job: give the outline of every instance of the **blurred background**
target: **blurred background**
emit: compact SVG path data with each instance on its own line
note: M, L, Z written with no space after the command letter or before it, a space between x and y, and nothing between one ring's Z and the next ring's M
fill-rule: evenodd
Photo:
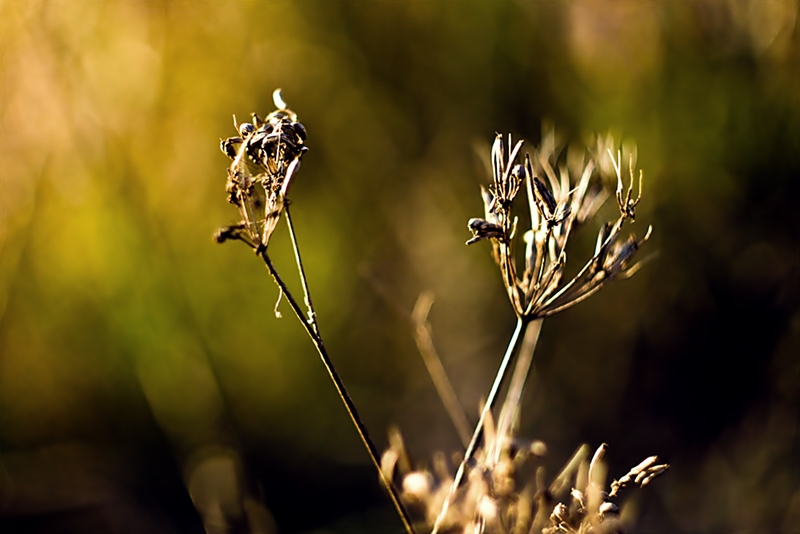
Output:
M401 532L401 526L310 342L284 303L276 319L277 290L261 263L241 243L215 245L212 232L239 219L225 195L226 166L218 141L235 134L231 115L268 114L276 86L307 129L309 151L291 192L293 215L324 337L337 367L381 449L390 425L398 425L414 458L427 463L436 451L456 452L460 443L415 347L408 318L419 293L431 290L436 298L430 317L434 340L464 409L475 422L515 322L486 243L466 248L466 220L483 214L478 185L488 181L484 160L496 132L511 133L535 147L547 122L565 142L586 143L595 131L638 144L638 165L646 175L635 230L640 236L651 223L655 233L642 254L652 258L631 280L614 282L588 301L545 321L521 420L521 435L548 443L548 470L552 475L581 443L609 442L609 472L618 477L649 454L659 454L673 469L633 496L639 533L798 532L800 517L800 40L798 4L791 0L636 1L336 0L201 1L0 0L0 531L5 533ZM288 238L282 223L270 247L277 266L297 289ZM597 228L573 239L572 266L589 257Z

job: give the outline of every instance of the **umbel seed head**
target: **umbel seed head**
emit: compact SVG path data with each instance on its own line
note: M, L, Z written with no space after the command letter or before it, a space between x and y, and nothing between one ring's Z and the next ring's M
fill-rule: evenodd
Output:
M598 164L594 158L583 159L580 168L571 169L561 160L552 133L532 155L524 154L524 164L520 163L522 140L516 143L508 156L502 135L497 134L492 147L492 182L481 190L484 207L484 218L471 218L467 224L472 236L467 245L483 240L489 240L512 306L518 317L532 319L546 317L574 305L596 292L611 278L631 276L641 264L633 262L634 256L650 235L651 227L647 229L643 238L622 235L623 226L635 219L635 209L641 198L642 171L638 175L638 193L634 196L635 169L632 156L629 167L629 186L625 188L620 153L608 152L616 177L616 197L619 213L617 220L601 225L594 254L572 279L565 281L563 277L566 260L566 244L574 228L584 223L595 214L610 192L590 185ZM523 233L524 261L517 261L514 244L518 220L511 210L522 187L526 192L531 228ZM517 265L524 265L524 271L519 274ZM510 135L507 146L513 146Z
M263 119L254 112L251 116L251 121L238 124L234 115L234 125L239 135L221 141L219 149L233 161L228 168L227 192L229 202L238 206L243 221L218 231L215 238L219 243L231 239L239 239L257 250L266 248L282 213L288 190L294 176L299 169L301 158L308 149L305 145L307 135L305 127L297 121L297 115L287 107L282 98L280 88L273 92L273 100L277 109Z

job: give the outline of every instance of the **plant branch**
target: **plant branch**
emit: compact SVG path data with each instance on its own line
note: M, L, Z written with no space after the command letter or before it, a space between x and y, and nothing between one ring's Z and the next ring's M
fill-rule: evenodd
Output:
M371 460L379 474L380 481L389 493L390 498L398 513L405 529L408 534L416 534L407 511L400 501L399 493L381 468L378 451L359 415L357 408L349 395L330 358L315 325L306 320L302 310L275 268L270 259L265 248L260 248L257 252L265 264L270 274L284 295L312 341L327 371L348 414L369 454Z
M518 317L516 326L508 345L506 352L497 373L488 397L484 406L482 412L464 456L460 464L450 489L443 503L442 508L435 522L431 534L437 534L445 517L451 502L464 476L467 463L473 455L482 436L485 422L491 410L504 377L508 365L516 349L520 334L525 323L522 318Z
M493 447L493 454L488 455L495 464L498 460L505 437L510 435L510 429L518 414L521 403L523 391L529 375L535 349L537 345L542 324L542 319L532 320L527 324L513 374L510 381L509 388L498 419L497 430L497 439Z

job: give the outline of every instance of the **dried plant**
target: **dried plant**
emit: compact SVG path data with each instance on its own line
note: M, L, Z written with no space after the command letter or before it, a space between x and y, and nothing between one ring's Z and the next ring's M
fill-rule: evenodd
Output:
M633 196L635 178L633 156L630 157L630 181L628 187L624 186L620 152L615 159L609 148L617 180L616 195L619 215L616 221L604 224L600 229L594 254L577 274L566 283L562 283L566 259L566 245L573 229L593 216L608 196L607 190L601 187L589 188L595 165L592 159L582 163L577 184L572 183L570 169L565 165L554 171L552 159L559 155L554 149L535 152L536 166L532 164L530 155L525 154L524 164L516 162L523 142L518 141L507 159L502 136L498 134L492 148L493 183L488 187L481 188L486 218L471 218L467 224L473 235L467 244L489 239L514 311L518 317L530 320L546 317L563 310L585 299L601 288L605 282L619 275L630 276L639 266L631 263L633 256L650 235L650 228L641 240L632 235L623 241L619 240L624 223L635 219L635 209L641 198L642 172L639 173L637 196ZM525 245L523 277L518 276L514 246L517 233L518 218L512 214L512 207L519 191L524 184L532 227L522 236Z
M624 224L635 220L635 209L641 199L642 173L636 176L633 154L629 158L629 180L623 180L621 151L605 150L611 160L616 184L615 197L618 209L617 219L601 225L593 254L571 279L564 281L568 242L573 230L593 217L610 194L602 181L595 180L596 156L587 158L585 153L563 161L551 130L532 157L528 154L521 158L522 141L518 141L508 154L502 135L496 136L491 153L492 183L487 187L480 187L485 217L469 219L468 227L473 233L468 245L484 240L491 241L493 258L498 265L509 300L517 317L517 324L463 457L441 501L441 508L433 524L432 534L436 534L447 521L449 507L459 490L471 462L475 460L479 444L510 362L517 351L519 355L500 415L495 440L486 440L481 463L483 469L492 471L500 465L504 444L512 439L512 425L518 414L524 386L527 379L543 318L564 310L592 295L613 278L631 276L641 265L633 262L634 255L650 236L651 226L640 240L633 235L621 239ZM518 194L524 187L530 227L523 235L524 253L522 259L516 256L519 219L513 210ZM476 529L482 533L486 521L480 520ZM521 277L517 269L520 264L524 266ZM508 148L513 145L509 135Z
M608 445L602 444L590 459L588 445L579 447L558 474L548 485L542 461L548 449L541 441L527 441L514 438L501 442L499 460L490 465L486 448L478 449L459 497L440 522L440 532L448 533L557 534L606 534L621 533L623 528L620 508L615 501L623 487L635 485L642 487L669 468L667 464L659 464L656 456L649 457L606 488L606 467L603 459ZM402 489L402 496L413 512L429 525L436 520L454 476L441 452L433 457L432 468L412 462L399 431L394 428L390 433L390 446L381 458L386 477L391 477ZM499 443L491 415L487 420L488 443Z
M380 468L378 449L372 440L325 347L313 306L290 213L290 203L287 197L289 187L299 168L301 159L308 149L305 145L307 137L305 127L297 121L297 115L287 108L279 88L272 94L276 109L264 119L253 113L251 123L234 124L239 135L221 141L220 148L232 161L228 169L227 189L229 202L237 206L242 217L241 222L220 229L215 235L215 240L220 243L235 239L246 244L262 259L280 290L279 301L284 294L293 311L311 339L378 473L408 533L415 533L408 514L399 497L399 493ZM270 239L281 217L285 213L304 294L305 314L273 265L267 252Z
M616 183L617 218L600 226L594 253L569 281L564 278L568 240L575 228L592 218L610 194L601 180L596 180L597 157L562 158L551 131L534 155L521 157L522 140L515 144L509 155L501 135L496 136L491 153L492 184L481 188L485 217L469 219L468 228L474 233L467 245L488 239L512 308L518 318L516 327L472 435L431 340L426 316L433 299L421 298L412 318L417 344L439 392L466 448L453 475L442 453L435 457L432 470L413 467L398 430L390 434L390 448L380 457L325 348L310 295L291 218L288 191L306 151L306 130L276 91L273 96L277 109L263 119L253 113L251 122L235 124L238 136L222 140L220 148L232 161L228 169L227 199L239 209L242 221L219 230L214 237L220 243L234 239L245 243L262 259L288 303L313 342L389 494L408 533L415 532L405 501L435 533L442 531L481 533L619 533L618 507L611 501L624 486L645 485L668 468L652 455L603 491L606 472L602 462L604 444L588 462L588 447L582 446L550 486L544 484L544 469L538 462L547 449L540 441L526 442L517 438L515 425L543 319L586 299L614 277L629 276L640 267L632 259L651 233L649 227L643 238L621 237L624 224L635 219L635 209L641 199L642 175L635 176L633 155L629 160L629 180L623 180L621 152L608 151ZM270 239L285 213L304 294L305 313L289 291L267 254ZM513 209L518 195L524 188L530 228L523 233L523 257L516 257L519 220ZM519 354L496 426L491 410L511 359Z
M227 193L229 202L238 207L242 218L240 223L220 230L215 236L220 243L231 238L243 241L256 250L266 249L286 204L286 196L294 175L299 169L301 159L308 149L305 145L306 131L303 125L297 121L297 115L287 108L280 95L279 89L273 95L277 109L263 119L253 112L251 122L237 124L234 116L234 124L240 136L228 138L221 142L220 149L233 161L228 169Z

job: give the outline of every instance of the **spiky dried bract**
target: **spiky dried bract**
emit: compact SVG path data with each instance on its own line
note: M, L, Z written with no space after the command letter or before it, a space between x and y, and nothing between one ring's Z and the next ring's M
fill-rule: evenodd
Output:
M588 446L582 445L551 483L547 486L541 459L544 447L541 442L528 442L514 438L504 442L499 461L493 463L484 449L479 449L469 467L465 484L459 488L440 524L439 532L481 534L607 534L622 533L623 524L619 505L613 499L618 496L619 490L638 476L650 480L668 469L668 464L657 464L657 456L651 456L605 490L605 464L603 457L608 447L602 444L590 459ZM385 473L403 488L402 496L419 520L428 525L434 524L453 479L453 474L443 462L441 453L433 470L400 462L388 462ZM389 447L383 458L409 458L402 440L393 429ZM498 438L494 434L488 442L490 448Z
M278 89L272 96L277 109L263 119L253 112L251 121L239 124L234 123L239 135L222 140L219 148L233 161L229 167L227 184L228 200L239 208L243 222L221 229L214 237L219 243L233 238L240 240L257 250L266 248L283 211L289 186L300 165L301 158L308 149L305 145L306 131L303 125L297 121L297 115L287 108Z
M518 141L507 158L503 136L497 135L492 148L493 181L488 189L482 187L485 217L469 219L468 227L474 233L467 245L487 238L492 242L493 252L512 306L519 317L529 319L546 317L580 302L601 288L608 280L620 276L629 276L639 268L632 259L651 233L649 226L643 238L621 237L624 224L635 219L635 209L641 198L642 172L639 172L637 194L633 194L635 177L633 157L631 157L629 186L625 189L621 164L621 153L616 158L608 151L616 178L615 195L619 212L618 218L601 226L594 254L571 280L563 282L567 243L573 229L591 218L610 195L608 190L594 180L597 164L594 158L580 157L566 163L559 163L560 152L551 133L533 155L525 154L523 163L518 162L523 141ZM523 234L524 250L524 271L519 277L514 247L518 219L512 213L512 205L523 183L525 185L531 228Z

